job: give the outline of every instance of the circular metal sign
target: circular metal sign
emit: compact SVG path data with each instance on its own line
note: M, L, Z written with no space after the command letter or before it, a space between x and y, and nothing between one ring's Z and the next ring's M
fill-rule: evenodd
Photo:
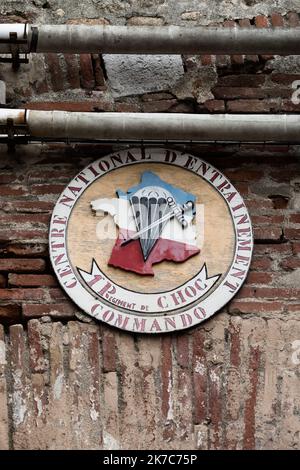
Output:
M242 197L224 175L210 164L197 157L178 151L154 148L135 148L108 155L89 165L74 178L59 197L52 216L50 230L50 254L52 265L62 287L76 304L89 315L116 327L134 332L153 333L169 332L187 328L205 320L223 307L237 292L245 280L250 265L253 247L253 238L250 218Z

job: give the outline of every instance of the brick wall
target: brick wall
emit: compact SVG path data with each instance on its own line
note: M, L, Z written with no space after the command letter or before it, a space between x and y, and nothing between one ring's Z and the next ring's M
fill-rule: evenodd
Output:
M299 448L300 365L295 342L300 340L300 197L299 146L231 145L189 146L184 149L206 159L224 172L245 198L254 225L255 247L253 262L246 283L232 302L210 320L191 330L171 335L151 337L129 334L92 321L82 315L57 284L48 257L48 227L52 209L65 184L88 163L113 150L110 146L32 145L18 147L15 153L8 153L5 147L0 148L0 448L31 449L77 448L240 449ZM218 113L223 112L262 113L299 112L299 106L291 102L293 80L300 80L300 62L296 57L242 56L192 56L182 58L184 74L174 86L153 92L119 97L113 93L104 58L98 55L48 55L34 57L15 74L7 65L1 65L0 76L8 85L8 105L38 109L63 109L100 112L117 111ZM146 15L142 0L129 2L133 10L114 12L113 7L121 3L111 0L109 8L102 7L85 22L120 24L216 24L264 27L285 25L291 27L299 25L299 15L286 9L284 1L275 13L267 0L262 14L255 5L237 14L228 5L228 15L216 10L216 17L206 21L198 10L176 10L176 17L165 14L152 2ZM80 10L71 7L69 15L62 9L60 1L44 2L47 7L29 1L22 3L17 13L10 8L0 21L82 22ZM151 16L151 8L158 8L158 14ZM87 11L91 11L91 2L85 1Z

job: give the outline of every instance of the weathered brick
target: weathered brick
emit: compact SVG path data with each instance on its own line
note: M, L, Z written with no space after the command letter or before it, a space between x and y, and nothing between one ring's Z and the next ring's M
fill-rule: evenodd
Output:
M174 96L172 94L165 92L159 92L155 93L151 93L143 95L142 96L142 101L148 102L151 101L155 101L166 100L170 100L174 99Z
M267 244L255 245L254 252L254 256L259 255L257 256L264 255L269 255L275 257L281 257L284 255L290 254L292 253L291 249L291 245L287 243L278 244L270 243L271 244Z
M229 306L229 313L240 313L244 314L251 313L257 314L266 313L278 313L283 312L284 308L284 302L265 302L267 301L262 302L254 300L252 301L247 301L238 299L234 299Z
M161 354L161 339L158 335L156 338L137 338L137 346L139 359L138 360L138 365L139 369L138 376L138 386L140 389L139 400L143 401L142 397L146 395L150 398L145 403L143 411L143 421L148 416L154 417L157 412L154 412L156 400L156 391L157 387L155 381L155 373L159 371ZM146 425L145 433L150 434L147 439L147 445L152 445L148 443L151 441L153 445L156 439L151 436L153 429L153 421L150 420Z
M35 90L37 94L44 94L49 92L49 88L46 79L44 78L45 79L38 80L34 85L34 90Z
M99 110L103 110L107 111L111 109L112 104L107 101L103 100L97 101L84 101L72 102L68 101L62 102L32 102L25 104L26 109L45 110L57 110L75 112L98 112Z
M263 215L255 215L251 217L253 224L258 225L264 225L269 224L267 225L283 224L285 217L284 215L269 215L271 216Z
M275 83L277 83L283 85L291 85L294 81L299 80L300 80L300 74L280 73L274 72L270 75L270 79Z
M2 169L2 173L0 175L0 184L9 184L18 181L19 179L15 173L11 172L3 171Z
M60 165L58 169L53 169L53 166L49 167L45 165L42 169L39 165L39 167L34 167L36 168L31 169L28 179L30 184L37 182L44 182L45 180L48 182L55 182L60 181L69 182L71 177L76 175L77 169L70 164L66 164L64 165ZM37 201L40 202L45 202L43 201Z
M300 239L300 228L287 228L284 230L284 234L287 239Z
M223 67L227 67L229 65L230 59L229 61L229 56L220 54L218 55L217 55L215 60L216 66L221 68Z
M85 410L85 414L88 418L89 422L93 426L96 422L97 428L94 439L98 442L99 447L103 445L103 433L101 420L102 400L100 405L100 395L98 391L100 387L100 350L98 328L93 325L85 325L85 335L87 339L86 353L88 370L90 371L88 380L86 385L90 388L89 398L84 397L87 404L92 403L92 414L86 405Z
M290 313L300 313L300 303L294 303L296 304L289 303L287 307L287 311Z
M300 242L293 242L292 246L293 254L298 255L296 254L300 254Z
M280 27L284 26L284 21L282 15L281 15L278 13L272 13L271 18L272 25L275 27Z
M201 64L205 66L208 65L212 65L213 61L212 56L207 54L205 55L201 55Z
M275 170L272 166L270 173L269 174L272 179L278 182L289 182L293 177L294 179L295 172L295 168L287 166L286 168L276 169Z
M104 73L101 63L100 55L98 54L92 54L92 63L94 75L95 83L95 88L101 90L105 89L106 85Z
M58 284L56 278L51 275L43 274L9 274L8 279L8 283L10 286L23 287L37 287L41 286L50 287L56 287Z
M173 378L172 373L172 344L171 337L165 335L162 339L162 345L161 368L161 378L162 382L161 391L161 410L162 416L164 420L164 427L162 431L163 437L165 439L171 439L174 435L174 430L173 426L168 425L168 417L172 412L172 401L171 397L172 389Z
M188 368L178 368L176 371L176 383L174 393L174 399L175 403L174 410L174 422L178 423L177 429L177 433L188 436L187 435L194 431L194 427L192 424L193 415L193 411L190 403L189 394L189 390L191 390L192 384L192 380L190 372Z
M282 261L281 260L280 266L284 269L288 271L294 270L300 268L300 260L299 258L291 257L289 258L287 258Z
M27 378L27 365L25 335L22 325L12 325L10 328L10 370L12 378L12 389L11 400L12 406L15 411L12 415L13 429L13 434L12 436L14 449L20 450L26 448L30 448L30 430L32 423L30 410L31 408L31 384Z
M52 391L52 396L50 397L49 410L49 415L51 415L53 420L58 419L60 423L60 427L56 431L62 447L70 447L70 440L63 430L67 427L70 422L70 418L66 414L66 410L70 410L69 405L69 399L74 403L74 396L67 393L67 378L63 364L64 352L64 344L65 340L64 335L65 330L60 322L55 322L51 327L51 332L49 340L49 354L50 369L48 379L49 386ZM78 401L83 399L82 392L78 386L77 388L77 395ZM80 350L86 354L86 341ZM78 369L81 368L82 354L78 363ZM78 413L75 406L73 410ZM79 381L82 383L81 375ZM89 385L89 378L87 378L87 382ZM72 388L75 386L71 383ZM72 419L71 426L74 422Z
M223 99L228 99L247 98L256 99L265 98L266 95L264 89L255 87L251 88L247 87L241 87L235 86L237 87L216 87L213 89L213 93L216 98Z
M0 196L2 197L6 197L6 196L10 197L21 196L28 194L28 191L26 187L18 185L0 185Z
M290 199L286 196L282 195L278 194L280 195L271 195L268 197L272 200L273 208L276 209L284 209L287 207L289 200Z
M105 373L103 380L103 391L105 412L103 418L103 426L106 431L112 438L115 443L120 442L120 425L121 417L119 411L119 395L118 397L119 383L118 378L116 372Z
M28 323L28 337L30 352L30 368L33 373L43 373L47 371L47 360L44 354L43 347L43 343L41 323L36 320L30 320Z
M209 396L207 397L208 403L208 420L210 429L208 445L208 449L214 449L222 447L222 421L223 409L222 392L224 385L224 370L222 364L218 361L215 360L217 356L223 356L225 352L224 330L228 328L228 315L224 319L224 315L221 314L216 325L213 328L210 335L207 335L206 341L203 343L206 350L208 370L207 369L208 380Z
M276 240L278 241L282 239L282 229L280 226L274 225L275 226L270 225L268 228L260 227L254 227L254 238L257 240Z
M257 398L259 382L259 368L261 353L260 348L251 346L250 349L249 370L250 378L250 389L248 397L245 404L245 424L243 438L243 449L255 449L255 428L256 430L255 421L256 421L255 410Z
M18 215L5 213L6 214L0 214L0 223L3 225L11 225L34 224L34 226L45 225L49 226L50 218L50 214L43 214L39 213L35 214L16 214Z
M210 112L215 113L221 113L225 111L225 104L223 100L215 100L211 99L213 100L208 100L204 103L204 107Z
M9 399L8 394L8 390L6 376L6 370L8 365L7 358L7 347L5 343L5 334L2 325L0 325L0 450L8 450L10 445L9 440L9 428L8 407ZM1 319L1 313L0 316Z
M208 385L210 392L208 398L208 407L209 411L211 432L210 436L209 449L216 449L220 448L221 444L220 431L222 423L222 408L221 385L220 380L221 370L221 366L212 365L209 369L208 376Z
M251 212L252 214L257 213L261 213L261 212L265 213L269 213L269 210L273 209L273 204L271 200L269 199L259 199L259 205L256 197L255 200L250 200L250 198L247 202L247 206Z
M192 102L178 102L178 104L175 104L169 111L169 112L174 113L193 113L194 111L194 107Z
M268 272L250 272L247 277L247 281L246 279L247 284L269 284L272 282L273 278L273 277L272 273Z
M8 288L6 289L0 289L0 301L9 301L7 300L15 301L30 300L35 301L39 301L43 302L45 299L45 293L43 289L39 288L29 288L25 289L17 288Z
M206 419L208 415L207 408L207 398L206 394L207 386L207 367L206 352L204 347L205 337L206 336L204 330L201 328L197 328L193 335L192 361L193 381L193 389L195 397L194 424L200 424Z
M252 270L263 271L267 271L271 269L272 263L270 259L264 258L256 258L258 259L253 259L251 263L251 268Z
M31 193L36 195L53 194L59 194L64 190L65 186L66 185L60 184L33 184L31 187Z
M1 274L0 275L0 288L5 288L7 284L7 277L5 275Z
M111 331L104 327L102 330L102 338L103 370L105 373L112 372L117 370L117 353L116 349L115 332Z
M294 214L289 214L288 219L289 223L294 224L300 224L300 213L292 213Z
M249 184L248 182L244 182L236 181L235 183L235 187L245 198L248 195L249 191Z
M256 182L262 178L264 174L263 171L256 169L248 168L246 169L236 168L234 169L226 169L225 168L224 173L230 180L234 182L239 181L245 181L247 182L252 181L256 181Z
M82 88L91 89L95 88L95 80L92 62L92 58L90 54L81 54L80 57L80 73L81 77L80 80Z
M177 337L176 346L176 359L180 367L185 368L189 367L190 362L189 351L189 339L190 339L189 335L180 335Z
M201 12L199 11L188 11L181 13L181 16L182 20L191 21L197 21L200 17L201 19Z
M76 88L80 88L80 84L79 69L78 58L76 55L72 54L65 54L64 57L66 64L67 73L67 77L70 87L76 89Z
M64 81L61 76L63 76L58 55L53 53L47 53L46 55L45 53L45 58L48 69L50 76L51 83L53 91L60 91L64 90Z
M144 112L154 113L157 112L164 112L168 110L173 106L177 104L177 100L176 99L172 99L170 100L166 100L152 101L146 102L143 104L143 108Z
M99 362L99 346L98 329L93 325L81 324L77 322L67 322L69 327L65 328L57 322L53 325L49 348L51 369L50 378L50 387L55 391L57 383L62 384L58 393L54 394L51 411L48 415L52 416L52 420L57 419L63 423L63 429L80 426L76 432L76 443L71 444L71 448L80 448L103 447L102 426L102 418L105 412L100 405L100 397L99 392L102 375ZM70 353L67 362L68 373L66 373L63 365L64 349L66 342L66 335ZM63 430L59 440L64 442L64 446L70 448L70 437L64 435ZM85 426L89 427L91 434L86 440ZM94 441L92 445L89 440ZM61 414L62 418L58 419Z
M59 287L54 287L47 289L45 289L45 298L47 298L47 301L55 303L59 303L57 302L68 300L68 297L66 293L62 288L58 286Z
M21 308L19 305L15 304L9 304L7 305L0 305L0 323L2 323L8 325L16 323L20 321L21 317Z
M115 105L115 111L118 112L138 112L140 111L140 107L139 105L135 103L117 102Z
M83 18L82 16L78 18L72 18L67 20L66 23L66 24L77 25L83 24L84 25L109 25L110 23L108 19L103 17L91 18Z
M31 271L36 272L40 272L44 271L46 264L43 259L29 259L8 258L4 259L0 259L0 271L17 272L29 272Z
M127 20L127 24L131 26L142 26L146 25L151 26L160 26L164 24L164 19L160 17L142 16L133 16Z
M262 15L259 15L255 17L255 26L259 28L265 28L269 26L268 18Z
M134 394L131 393L132 378L135 377L138 381L138 357L133 337L129 335L125 336L121 335L116 337L118 351L119 365L118 369L119 375L119 381L123 384L122 388L123 392L123 400L126 405L123 409L122 417L119 417L119 424L120 442L122 447L129 447L132 440L132 434L129 430L133 427L135 428L138 417L142 419L143 413L140 407L143 407L142 403L141 388L135 390ZM133 408L136 404L137 408Z
M231 320L229 326L228 332L229 330L230 340L230 363L233 367L238 368L240 364L240 350L241 346L240 337L240 327L232 322Z
M254 298L260 300L280 300L284 299L291 300L298 300L300 295L300 289L292 288L267 287L256 287L244 285L240 290L236 298L241 300L246 299L252 299Z
M227 104L227 108L229 112L238 113L265 113L270 112L271 105L268 101L264 100L250 99L240 99L238 100L232 101L228 101Z
M48 231L46 226L43 230L42 228L29 230L21 228L13 229L6 229L0 228L0 240L5 243L13 241L20 241L29 240L27 241L37 240L42 241L40 240L46 241L48 237L47 236Z
M52 210L54 206L54 202L40 201L11 200L9 201L0 201L0 208L6 212L27 212L31 213L40 212L48 212Z
M62 303L45 304L39 304L29 303L23 304L22 310L23 312L23 316L25 319L36 318L47 316L57 319L70 319L75 317L76 306L70 302L66 302Z
M229 56L231 57L231 63L234 65L242 65L244 62L244 57L243 55L239 55L235 54L237 55L233 55Z
M281 105L281 110L284 112L299 112L300 110L300 104L293 103L291 99L286 99L288 100L282 100Z
M36 243L24 242L18 242L8 241L5 243L3 249L0 245L0 254L7 257L11 256L26 257L36 257L47 256L49 253L47 241L43 243L35 242ZM23 237L25 235L21 229L20 237ZM31 236L30 238L31 242L32 240ZM12 238L15 240L15 237Z
M218 81L217 86L226 87L226 86L231 87L259 87L264 84L266 79L265 75L261 74L252 75L250 74L239 74L235 75L226 75L222 77L219 77Z
M300 24L299 16L298 13L294 12L290 12L287 14L287 18L290 26L293 27L298 27Z

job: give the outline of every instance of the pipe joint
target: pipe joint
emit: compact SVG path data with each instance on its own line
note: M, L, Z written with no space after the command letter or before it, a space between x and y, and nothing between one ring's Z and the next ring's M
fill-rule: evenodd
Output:
M27 31L28 27L27 23L23 24L17 24L8 24L0 25L0 47L2 52L11 56L12 57L0 57L0 62L5 63L11 63L14 71L18 70L21 63L28 63L27 53L28 51L28 42ZM21 56L22 52L26 55Z

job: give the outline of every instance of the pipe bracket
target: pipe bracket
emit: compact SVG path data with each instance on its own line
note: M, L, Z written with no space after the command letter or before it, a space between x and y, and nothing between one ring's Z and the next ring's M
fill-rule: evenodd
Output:
M7 120L7 124L6 128L7 132L7 149L8 153L15 153L15 138L14 123L13 119L9 118Z
M39 34L38 27L34 26L32 26L31 29L31 39L29 49L29 53L35 53L37 48L38 38Z
M0 131L4 133L5 137L1 142L7 145L8 153L15 153L15 148L18 143L27 143L27 133L28 129L27 128L26 123L22 124L16 124L12 117L6 119L6 123L0 126Z
M27 44L27 29L25 24L23 37L18 37L18 33L14 31L10 32L8 41L4 40L0 40L0 43L8 43L11 55L11 57L0 57L0 63L11 63L13 71L17 71L19 68L21 63L28 63L29 61L26 52L22 57L20 51L20 44Z

